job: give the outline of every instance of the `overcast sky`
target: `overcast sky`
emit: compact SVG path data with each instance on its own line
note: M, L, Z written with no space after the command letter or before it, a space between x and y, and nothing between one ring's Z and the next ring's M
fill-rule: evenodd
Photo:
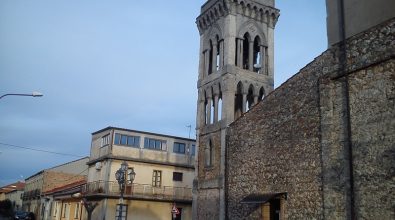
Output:
M142 1L120 0L0 0L0 95L8 93L29 93L33 91L40 91L45 95L41 98L10 96L0 99L0 186L26 178L44 169L89 155L91 137L91 133L109 126L113 126L185 137L189 137L189 125L195 126L197 91L196 85L198 66L199 36L195 21L205 0L165 0ZM279 86L327 48L325 0L277 0L276 5L281 14L275 30L275 87ZM24 147L75 155L71 156L48 153L19 148L14 146ZM195 138L195 132L192 128L191 138Z

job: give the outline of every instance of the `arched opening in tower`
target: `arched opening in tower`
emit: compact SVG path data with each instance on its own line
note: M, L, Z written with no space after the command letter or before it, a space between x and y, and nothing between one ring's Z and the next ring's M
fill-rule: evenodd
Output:
M260 36L256 36L254 40L253 53L253 57L254 65L253 63L254 71L255 72L260 73L261 71L262 65L261 60L262 62L262 55L260 49L261 51L261 41L259 37Z
M253 85L250 85L249 88L247 96L246 111L249 111L252 106L254 103L254 89Z
M249 43L251 39L249 34L247 33L246 33L243 38L243 59L242 63L243 69L249 69Z
M239 82L237 86L237 90L235 96L235 111L234 113L235 119L241 116L243 112L243 96L242 92L243 90L243 86L241 82Z

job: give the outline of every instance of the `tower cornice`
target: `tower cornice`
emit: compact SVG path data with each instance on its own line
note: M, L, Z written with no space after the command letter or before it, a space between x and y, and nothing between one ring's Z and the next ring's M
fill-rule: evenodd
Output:
M270 27L274 28L278 20L279 14L280 16L280 11L272 6L268 6L253 0L210 0L203 5L201 9L201 14L197 17L196 22L198 28L201 35L205 31L213 25L217 20L230 14L234 14L235 15L239 14L261 22L267 23Z

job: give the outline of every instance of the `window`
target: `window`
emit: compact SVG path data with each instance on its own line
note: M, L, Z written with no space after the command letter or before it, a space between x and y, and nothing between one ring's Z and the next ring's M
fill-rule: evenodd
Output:
M127 220L127 216L128 206L127 204L117 204L116 209L116 214L115 218L118 220ZM118 215L121 213L121 216Z
M80 207L80 203L78 202L77 201L76 206L74 212L74 218L77 219L79 218Z
M53 216L56 217L57 217L58 206L58 202L54 202L56 203L52 206L53 210Z
M181 181L182 183L183 177L183 173L179 172L173 172L173 181Z
M159 150L165 151L167 150L166 145L166 141L162 140L160 140L149 138L145 138L144 143L144 148L148 149Z
M110 142L110 135L108 134L102 137L102 141L101 146L105 146L109 144Z
M186 147L185 143L179 143L175 142L173 147L173 151L174 153L185 154L185 145Z
M114 140L114 144L127 146L138 147L140 146L140 137L138 136L133 136L125 135L117 133L116 132Z
M212 167L213 165L214 159L214 155L212 142L210 139L208 146L206 146L205 151L205 163L206 167Z
M127 174L127 184L131 184L132 182L131 181L133 171L134 173L134 168L132 167L128 167ZM133 177L134 179L134 176Z
M191 155L194 156L195 156L196 150L196 146L193 144L192 146Z
M68 204L66 203L63 204L62 218L64 218L68 217Z
M153 171L152 182L152 186L157 187L161 187L162 171L156 170Z

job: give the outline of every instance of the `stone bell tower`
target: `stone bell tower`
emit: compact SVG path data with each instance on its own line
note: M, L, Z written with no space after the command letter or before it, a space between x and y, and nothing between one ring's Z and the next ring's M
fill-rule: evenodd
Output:
M274 40L274 28L280 13L274 6L274 0L208 0L201 8L201 13L196 21L200 35L200 55L198 83L197 122L197 137L198 151L196 164L197 168L195 172L193 213L194 219L225 219L226 213L225 171L226 167L226 130L227 126L250 109L254 105L258 103L263 97L273 90Z

